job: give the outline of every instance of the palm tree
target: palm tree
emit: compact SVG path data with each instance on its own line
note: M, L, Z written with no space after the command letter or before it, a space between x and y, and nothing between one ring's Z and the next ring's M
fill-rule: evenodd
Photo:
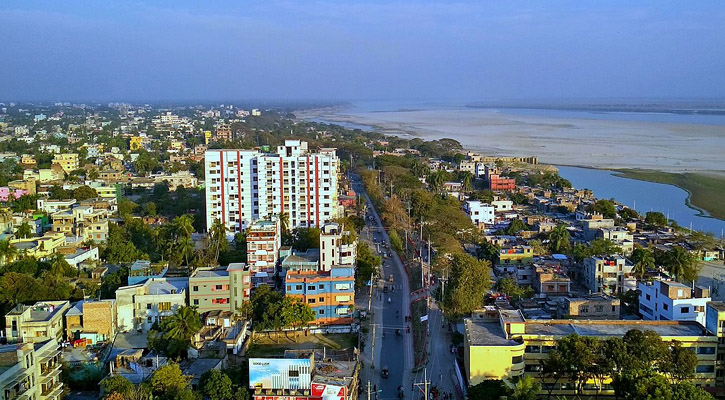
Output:
M287 233L289 229L289 213L288 213L284 211L277 215L278 220L279 218L282 233Z
M185 265L189 266L189 261L190 257L194 255L194 244L190 237L180 237L177 242L177 251L181 259L185 261Z
M560 224L552 230L549 234L550 245L552 251L558 253L570 249L570 235L564 224Z
M691 275L693 265L695 261L693 256L685 249L679 245L675 245L671 249L667 251L665 258L667 272L668 271L675 279L680 280L689 275Z
M174 230L177 237L183 236L184 237L191 237L191 235L194 231L193 224L193 216L187 214L174 218Z
M59 277L70 276L73 271L70 265L65 259L64 255L60 253L55 253L52 258L50 264L50 270L52 274Z
M9 240L2 240L0 243L0 265L4 265L6 261L7 263L13 260L17 256L18 252L17 248L16 248L10 244Z
M462 179L462 190L465 192L470 192L472 187L472 185L473 175L469 172L465 171L467 172L464 172L461 181Z
M220 252L224 248L228 248L228 242L226 236L226 227L219 219L215 219L209 231L210 247L215 254L214 261L218 261Z
M429 175L428 174L427 182L433 192L438 192L442 189L444 182L445 177L441 171L438 171Z
M541 385L530 375L524 375L519 377L514 386L512 395L511 397L516 400L536 400L541 389Z
M649 249L645 248L636 248L631 255L631 259L634 264L635 273L639 280L644 279L645 274L650 270L655 268L655 260L653 252Z
M200 316L195 307L181 306L165 321L165 329L168 338L186 342L189 342L193 336L201 330L202 324Z
M33 231L28 222L24 222L17 228L16 232L16 236L20 238L28 238L33 236Z

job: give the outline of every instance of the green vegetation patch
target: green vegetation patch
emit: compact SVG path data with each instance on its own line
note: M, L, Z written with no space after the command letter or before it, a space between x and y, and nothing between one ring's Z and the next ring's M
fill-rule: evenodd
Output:
M698 173L672 173L659 171L641 170L619 170L617 175L627 178L674 185L686 191L690 194L689 199L690 206L706 211L713 217L720 219L725 219L725 204L722 200L725 196L725 177Z

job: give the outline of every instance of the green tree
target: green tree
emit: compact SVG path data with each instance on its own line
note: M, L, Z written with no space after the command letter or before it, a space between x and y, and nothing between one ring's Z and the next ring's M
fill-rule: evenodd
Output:
M498 280L497 285L497 289L501 292L515 299L527 298L531 298L535 293L531 287L527 286L521 286L516 283L516 279L512 277L503 277Z
M8 272L3 275L0 279L0 301L13 306L35 299L40 291L40 289L35 279L31 276L22 273Z
M500 254L500 247L490 242L483 240L479 245L476 251L476 257L481 260L485 260L489 261L493 265L498 263Z
M209 238L210 248L214 255L214 261L218 262L220 253L228 251L230 247L226 236L227 230L225 226L219 219L215 219L209 231Z
M15 233L15 235L19 238L29 238L34 236L34 229L32 228L31 227L27 221L23 221L18 227Z
M645 214L645 222L649 225L658 227L662 227L667 225L668 221L666 217L663 213L654 211L650 211Z
M211 369L202 375L199 382L199 387L204 397L210 400L232 400L234 395L232 381L228 376L217 369Z
M77 275L76 272L70 264L66 260L64 255L60 253L54 253L50 261L50 272L59 277L73 277Z
M647 272L655 268L655 260L653 252L647 248L637 247L632 253L630 259L634 264L634 270L638 280L643 280Z
M163 396L173 398L172 396L178 395L188 387L190 381L190 377L183 374L177 363L169 363L156 370L151 376L149 383L152 391L155 396Z
M8 263L12 261L16 257L18 253L17 248L16 248L10 244L9 240L0 240L0 266L5 265L6 261Z
M116 393L124 396L129 393L135 388L133 383L126 378L120 375L112 375L101 381L100 386L103 392L106 396L107 399L110 394Z
M130 200L123 198L118 204L118 212L119 216L123 218L133 213L138 208L138 204L137 204Z
M571 248L570 239L570 235L564 224L560 224L552 230L549 234L549 245L552 252L557 253L562 253L567 251Z
M694 385L693 383L686 381L674 384L671 388L672 390L672 400L713 400L714 398L707 392L703 389Z
M82 201L88 199L97 197L98 195L96 190L86 185L84 185L74 189L72 194L73 198L78 201Z
M672 341L669 346L666 356L660 364L659 372L668 376L673 383L677 383L693 377L698 363L697 356L693 350L688 348L683 348L681 343L677 341Z
M601 350L601 343L597 338L586 336L581 336L575 333L557 340L556 349L551 352L549 356L559 357L562 361L562 365L566 367L560 372L571 380L575 385L576 393L580 395L584 385L587 381L595 378L597 374L596 367L604 362Z
M501 380L485 380L477 384L470 386L467 392L467 400L497 400L503 397L511 394L511 391L505 383Z
M404 250L403 243L403 242L400 236L396 230L390 230L389 233L389 237L391 246L394 251L400 253Z
M592 240L589 244L590 254L596 256L604 255L621 254L622 252L621 247L617 246L612 240L599 238Z
M524 230L528 230L530 228L523 221L517 218L513 220L512 220L505 230L504 229L505 234L510 235L515 235L519 232Z
M444 311L452 316L459 316L467 314L483 305L483 296L490 287L490 263L486 261L481 261L467 254L461 253L457 253L452 256L451 265L451 272L449 290L446 291L446 296L444 299Z
M595 202L591 207L592 211L601 214L605 218L609 218L613 219L617 217L617 210L615 204L611 200L601 199Z
M669 274L676 278L678 281L687 282L697 280L701 265L695 256L679 245L674 245L666 252L665 259L665 267Z
M293 231L293 240L292 247L297 250L301 251L305 251L310 248L319 248L320 229L315 227L311 228L298 228Z
M514 385L513 392L511 396L513 400L536 400L541 389L541 385L530 375L524 375L519 377L516 381Z
M158 162L156 157L147 152L142 151L136 159L133 164L136 171L139 175L145 175L150 172L151 172L158 166Z
M168 338L186 342L187 344L190 343L192 337L201 330L202 326L201 317L194 307L186 306L181 306L169 317L164 322L164 328L167 333Z

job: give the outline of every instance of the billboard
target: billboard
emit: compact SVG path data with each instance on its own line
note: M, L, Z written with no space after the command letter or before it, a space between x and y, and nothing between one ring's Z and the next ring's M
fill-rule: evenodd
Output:
M320 398L323 400L346 400L346 387L327 384L317 383L312 383L312 389L311 393L313 398Z
M250 388L269 389L278 389L299 390L310 389L312 368L310 359L283 359L261 358L249 358L249 376Z

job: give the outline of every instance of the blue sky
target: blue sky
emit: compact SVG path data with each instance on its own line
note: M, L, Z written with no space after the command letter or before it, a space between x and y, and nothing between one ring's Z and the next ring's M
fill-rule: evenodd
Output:
M648 98L725 97L725 4L721 1L475 1L254 1L163 1L48 1L2 0L0 10L0 100L129 100L360 99L455 100L595 98L629 97Z

